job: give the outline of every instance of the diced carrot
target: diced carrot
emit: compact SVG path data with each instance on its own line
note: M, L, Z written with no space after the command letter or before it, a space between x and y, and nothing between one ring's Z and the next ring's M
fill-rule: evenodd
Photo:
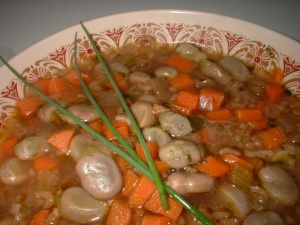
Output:
M265 91L267 98L271 100L271 101L275 101L275 102L279 100L282 96L284 92L283 87L279 84L275 82L271 82L273 83L269 83L265 85Z
M169 109L161 105L157 104L153 104L153 113L158 116L159 115L163 112Z
M187 89L191 88L195 86L195 81L190 74L186 73L178 73L177 75L169 80L169 82L175 89L180 90Z
M93 121L89 123L88 124L89 128L90 127L97 132L101 134L102 132L102 124L101 120L96 120L94 121Z
M130 208L124 201L117 199L115 199L112 204L108 213L107 219L106 221L106 225L129 225L131 220L131 215L132 213Z
M212 127L207 127L209 128L203 128L196 132L199 134L200 138L200 143L212 145L216 140L216 128Z
M57 132L51 135L48 139L48 143L50 143L51 144L62 152L65 153L67 153L71 139L72 139L75 132L75 129L66 129Z
M157 142L153 141L147 141L146 144L148 148L150 154L153 160L158 159L158 150L159 150ZM138 143L134 146L136 146L136 151L140 158L145 162L147 162L147 160L142 147L140 143Z
M194 109L194 110L198 108L199 98L199 94L197 92L188 90L181 90L178 94L177 99L176 97L175 103L180 106L187 108Z
M155 192L149 199L146 203L144 207L148 210L154 213L156 213L165 216L170 219L173 223L177 222L180 215L183 209L183 206L175 200L168 196L167 195L168 206L169 206L167 210L164 210L161 203L160 197L158 191L155 191Z
M78 77L77 72L75 69L70 70L66 75L65 73L65 79L70 83L76 86L81 86L80 81ZM82 73L81 71L81 76L85 84L87 84L91 82L92 78L89 74L86 73Z
M230 110L225 108L224 108L222 109L221 109L213 111L208 112L205 114L208 119L213 120L220 121L229 120L233 118L233 116Z
M228 174L230 170L230 166L226 163L220 160L213 156L208 156L203 163L199 163L196 165L195 166L196 169L207 174L216 178L221 177L222 177Z
M270 75L274 80L275 82L281 84L283 77L283 72L281 68L279 67L275 67L273 71L271 71Z
M115 159L116 162L122 174L124 174L127 170L128 169L132 168L131 167L129 163L124 159L120 156L116 156Z
M63 94L66 89L66 83L64 79L62 78L56 77L58 78L51 78L48 85L48 91L49 95L60 94L58 95L63 95Z
M169 66L173 67L179 71L185 73L189 73L193 71L197 66L197 63L191 60L181 56L178 54L174 54L172 55L166 59L164 63Z
M123 181L124 185L123 184L122 194L127 197L131 194L132 191L136 186L139 180L139 178L137 174L131 169L129 169L125 171L125 173L123 177Z
M128 82L127 81L124 76L124 75L117 73L119 74L114 74L113 77L114 80L121 92L124 93L128 90L129 86ZM113 88L112 84L108 81L105 85L111 89L113 89Z
M272 148L277 147L286 142L287 140L287 138L283 130L280 126L276 126L278 127L271 128L267 130L260 133L259 136L262 143L264 147L268 149Z
M29 224L30 225L45 225L47 221L47 219L50 213L50 210L46 209L42 209L38 211L33 217Z
M222 160L223 160L227 163L233 168L237 164L244 167L245 168L251 171L253 170L254 166L252 164L245 160L240 157L230 153L228 153L221 156Z
M214 111L220 109L221 106L225 97L224 93L220 91L212 89L206 88L204 88L200 90L199 97L199 107L201 110L208 111Z
M27 118L35 114L39 108L40 106L44 104L44 102L39 96L35 95L17 101L16 106L19 112L22 117Z
M57 160L52 157L48 156L43 156L36 158L34 161L34 166L35 170L51 170L55 168L58 164L58 160Z
M269 121L267 118L265 119L253 121L249 121L248 123L251 129L256 130L258 130L266 128L268 125Z
M0 150L2 154L3 153L5 157L11 157L15 155L14 152L14 146L18 143L19 139L15 137L13 137L8 139L7 139L2 142L0 146Z
M160 216L148 214L144 215L143 217L140 225L167 225L169 224L169 220L168 218L164 216Z
M154 160L155 165L157 169L157 170L159 173L161 175L167 171L171 168L170 164L164 161L158 160Z
M155 183L145 176L143 174L139 179L137 186L134 189L128 199L128 203L131 207L136 208L142 207L151 196L156 190L156 186Z
M39 79L32 83L35 88L36 88L43 93L43 94L48 95L48 88L50 80L50 78L39 78Z
M195 113L196 111L196 110L189 108L178 105L173 102L174 103L172 103L169 105L175 109L173 110L179 111L177 112L184 116L189 116Z
M127 122L123 121L114 121L112 123L117 130L120 135L124 138L130 137L129 136L129 130ZM105 125L104 128L105 137L109 140L115 140L116 138L115 136L109 128Z
M243 108L239 108L234 110L236 116L240 122L246 122L250 121L259 120L263 119L261 111L257 109Z

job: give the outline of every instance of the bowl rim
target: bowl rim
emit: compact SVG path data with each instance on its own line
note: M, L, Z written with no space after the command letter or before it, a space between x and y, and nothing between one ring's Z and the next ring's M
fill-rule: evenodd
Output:
M132 11L114 14L93 19L83 22L88 29L104 21L114 21L118 18L122 18L127 17L132 19L125 20L120 20L122 21L120 25L132 24L132 22L126 22L141 15L148 15L153 14L157 15L162 14L187 15L204 17L211 24L205 23L201 25L212 26L220 30L224 30L236 33L234 30L241 31L237 33L244 36L250 40L259 41L267 45L274 46L282 53L290 56L297 61L300 61L300 42L297 41L281 33L255 23L244 20L238 18L220 14L203 11L199 11L179 9L155 9L153 10L142 10ZM81 36L83 33L78 20L78 23L65 29L60 30L28 47L26 49L12 57L9 61L12 65L18 66L18 61L25 55L37 50L40 46L44 46L47 42L52 41L67 33L76 32ZM259 32L255 35L248 31L253 29L255 29ZM264 35L268 35L269 41L264 40ZM288 47L283 44L277 44L280 43L289 43ZM218 25L218 20L222 20L222 23ZM169 17L163 17L159 18L164 20ZM193 21L193 24L199 24L199 22ZM2 68L6 66L0 66L0 73ZM144 21L139 19L134 22ZM236 26L231 27L234 22ZM151 17L155 20L157 18Z

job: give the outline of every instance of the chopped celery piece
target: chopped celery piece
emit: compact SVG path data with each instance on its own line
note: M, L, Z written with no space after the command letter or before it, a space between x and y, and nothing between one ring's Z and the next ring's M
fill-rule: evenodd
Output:
M251 184L252 179L252 175L251 171L250 171L244 167L240 165L236 164L234 168L232 170L229 177L230 177L231 182L237 186L243 189L248 189L250 184Z

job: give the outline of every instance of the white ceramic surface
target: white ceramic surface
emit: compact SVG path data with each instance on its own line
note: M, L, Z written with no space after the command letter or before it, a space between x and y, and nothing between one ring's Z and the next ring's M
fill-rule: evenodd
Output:
M300 96L300 43L273 31L254 24L233 18L204 12L171 10L153 10L151 11L140 11L109 16L97 19L84 23L101 49L106 50L112 47L118 47L134 41L141 35L151 35L160 43L191 42L201 47L206 51L214 51L223 55L232 55L242 60L250 66L270 71L277 67L283 68L284 84L297 95ZM94 53L80 25L76 25L53 35L39 42L13 58L10 62L21 74L31 81L54 74L57 70L72 67L73 63L73 44L75 33L78 32L78 54L82 56ZM0 67L1 80L0 87L0 128L13 112L15 102L24 96L24 87L6 67Z

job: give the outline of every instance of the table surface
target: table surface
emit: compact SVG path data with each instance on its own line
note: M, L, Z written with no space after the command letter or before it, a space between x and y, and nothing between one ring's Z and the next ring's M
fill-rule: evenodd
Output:
M300 42L300 27L299 23L300 19L300 0L253 0L249 1L239 0L144 0L55 0L48 1L42 0L31 0L27 1L21 0L1 0L0 13L0 52L6 59L10 59L35 43L51 35L64 29L77 24L81 21L85 22L89 20L105 16L132 11L159 9L169 9L192 10L214 13L233 17L248 21L268 28L283 34Z

